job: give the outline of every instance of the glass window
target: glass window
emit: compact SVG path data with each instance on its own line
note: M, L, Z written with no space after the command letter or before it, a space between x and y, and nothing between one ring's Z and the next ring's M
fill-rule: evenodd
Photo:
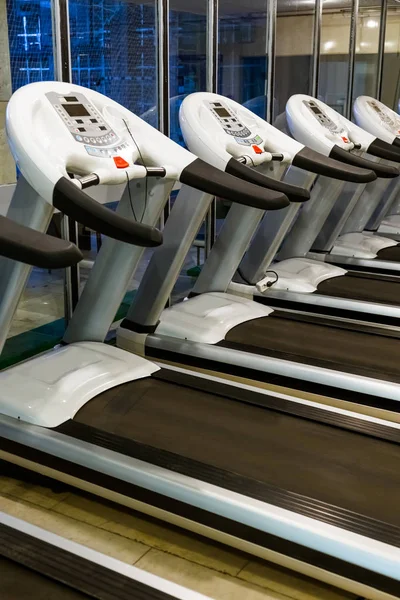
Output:
M375 96L377 87L377 75L379 43L379 35L381 18L380 11L380 7L372 8L370 0L360 0L357 24L356 51L354 71L353 103L358 96L363 95Z
M156 14L154 2L145 3L134 0L95 0L69 0L71 46L72 78L74 83L99 91L125 106L140 116L151 111L150 116L155 114L157 102L156 75Z
M382 93L381 98L383 102L393 109L399 111L400 87L400 4L395 0L388 0L388 7L384 53L382 88Z
M306 2L302 0L288 0L284 2L278 2L276 34L276 59L275 74L274 107L273 113L275 118L285 111L286 102L294 93L310 94L312 89L313 45L313 32L315 8L315 2L311 0Z
M239 0L220 0L219 5L218 81L218 92L243 104L261 117L265 117L266 113L267 43L267 0L262 0L249 10L244 10L243 5Z
M347 95L349 71L349 53L351 22L351 1L341 2L340 9L334 10L323 10L321 32L320 68L318 86L318 97L341 114L345 114L347 99Z
M192 93L206 90L206 70L207 26L207 0L193 0L189 3L183 3L178 0L171 0L170 5L169 23L170 27L170 137L179 144L184 145L179 125L179 108L185 96Z

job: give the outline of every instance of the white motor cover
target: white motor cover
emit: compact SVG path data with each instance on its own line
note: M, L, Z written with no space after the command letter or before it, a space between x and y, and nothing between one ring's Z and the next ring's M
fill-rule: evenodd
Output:
M355 119L357 124L377 138L392 144L395 138L400 137L400 117L397 113L381 102L369 96L359 96L354 103L353 110Z
M184 340L209 344L215 344L223 340L228 331L240 324L258 318L268 316L274 310L249 299L220 292L210 292L194 297L173 306L163 311L155 334L177 338Z
M367 259L372 259L376 258L379 251L384 248L396 246L397 242L388 238L356 232L354 233L347 233L338 237L330 253L331 255L335 255Z
M147 377L159 369L157 365L143 358L108 345L97 342L81 342L65 346L61 346L52 351L36 357L0 372L0 413L14 418L45 427L54 428L74 417L78 410L90 400L104 391L130 381Z

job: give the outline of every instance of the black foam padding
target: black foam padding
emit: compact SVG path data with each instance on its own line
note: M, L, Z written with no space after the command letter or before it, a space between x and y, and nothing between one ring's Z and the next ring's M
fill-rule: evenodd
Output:
M72 266L78 263L83 257L80 251L73 243L36 231L3 216L0 216L0 255L19 262L42 268L51 269L63 268Z
M222 198L226 200L253 207L265 210L278 210L284 208L289 205L289 201L286 195L280 192L276 192L243 180L222 171L205 162L200 159L196 159L181 171L180 181L185 184L202 191Z
M290 202L304 202L310 198L310 192L306 189L271 178L262 174L232 158L227 164L225 172L244 180L266 188L284 193L288 198Z
M343 149L336 145L334 145L330 153L330 157L348 164L373 171L377 177L384 178L393 178L399 176L399 171L395 166L385 165L381 163L376 163L354 154Z
M397 137L393 140L392 144L393 146L400 147L400 138L397 138Z
M76 221L95 231L120 241L143 247L154 247L162 244L162 234L158 229L123 217L93 199L80 189L69 179L63 177L56 183L53 194L53 204L56 208Z
M370 145L366 152L374 156L395 162L400 163L400 151L395 148L390 144L376 137L375 139Z
M358 183L367 183L376 179L376 176L374 172L335 160L331 157L327 157L305 146L302 150L297 153L293 159L292 164L297 167L310 172L340 180Z

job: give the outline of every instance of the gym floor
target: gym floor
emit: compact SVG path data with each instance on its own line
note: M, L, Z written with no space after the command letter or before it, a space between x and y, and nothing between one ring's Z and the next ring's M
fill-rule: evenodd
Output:
M202 593L216 600L281 600L292 598L298 600L343 600L356 597L242 553L154 520L138 513L104 503L98 499L84 495L71 488L43 478L39 480L35 474L30 474L0 462L0 510L27 521L55 533ZM10 337L17 336L55 322L63 317L63 273L55 271L51 273L34 269L12 325ZM189 255L174 293L177 297L182 296L189 291L193 281L186 274L186 270L196 264L196 250ZM148 251L130 287L135 288L146 267L150 255ZM83 285L89 271L81 269L81 279Z
M202 593L216 600L328 600L356 600L354 596L242 553L145 516L80 493L70 487L42 478L39 483L38 477L0 462L0 511L4 512L118 559Z

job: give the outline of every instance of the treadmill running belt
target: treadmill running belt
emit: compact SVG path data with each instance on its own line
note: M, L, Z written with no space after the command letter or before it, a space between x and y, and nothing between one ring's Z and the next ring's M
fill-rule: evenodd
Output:
M324 281L317 286L317 293L327 296L334 296L344 298L374 302L382 304L396 305L400 305L400 282L383 280L361 274L355 274L350 272L345 274L344 276L334 277Z
M169 468L179 472L179 462L172 456L180 456L186 465L193 461L219 468L239 478L243 477L277 486L390 524L400 526L398 498L400 463L400 446L377 439L239 402L220 396L167 382L152 377L128 383L106 391L87 403L76 415L74 421L95 428L99 441L107 433L118 437L119 452L123 451L123 439L129 447L130 440L172 453ZM246 484L242 483L241 492L246 495ZM224 476L218 484L224 485Z
M381 260L396 262L400 262L400 246L398 243L396 246L392 246L390 247L384 248L377 252L377 258Z
M284 312L274 311L270 316L258 318L238 325L228 332L224 341L218 345L255 353L347 372L352 372L359 375L400 383L399 340L394 337L373 335L361 331L345 329L335 326L299 321L287 317Z

